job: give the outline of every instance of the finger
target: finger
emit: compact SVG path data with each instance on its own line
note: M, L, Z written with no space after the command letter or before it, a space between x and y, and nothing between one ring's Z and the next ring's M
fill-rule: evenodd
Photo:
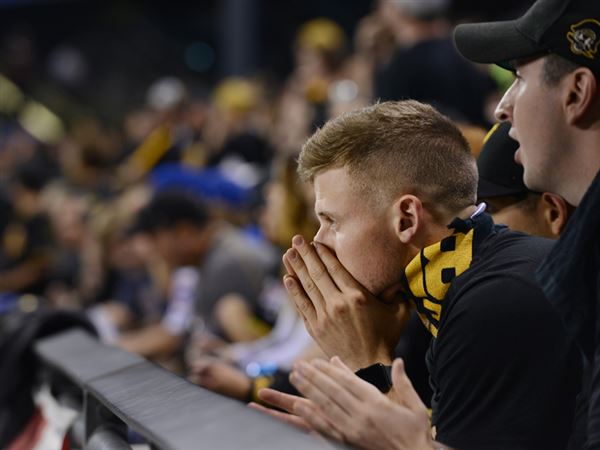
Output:
M306 420L301 417L288 413L283 412L268 408L253 402L248 404L248 407L261 412L277 419L283 421L299 428L305 431L309 432L315 430Z
M290 263L285 256L285 253L284 256L282 258L283 263L287 272L290 276L296 276L296 274L293 268Z
M291 267L295 274L294 279L298 280L302 289L313 304L316 310L322 310L324 302L323 297L315 281L312 279L304 262L296 249L292 248L285 253L283 258Z
M348 289L355 289L361 286L339 261L330 249L322 243L315 242L315 249L320 259L324 264L329 275L340 291L344 291Z
M295 308L300 316L304 321L308 332L312 335L312 325L317 321L317 311L312 301L304 291L299 282L293 277L286 275L283 281L287 292L294 305Z
M288 412L293 413L294 404L296 400L302 398L297 396L280 392L276 390L268 388L263 388L258 391L258 398L264 402L278 408Z
M300 362L295 365L295 369L291 374L290 379L293 383L303 395L311 400L332 419L333 423L340 424L344 423L358 411L362 408L362 403L345 388L339 384L338 380L332 378L327 374L316 367L306 362ZM325 365L330 363L323 362Z
M201 360L196 362L191 366L190 372L193 374L197 376L201 376L209 372L212 366L212 361Z
M311 377L315 374L310 374L308 370L303 374L298 370L294 370L290 375L290 381L298 391L317 406L331 422L343 427L347 424L354 409L355 405L351 405L351 399L346 398L340 400L338 397L344 394L337 392L327 392L329 384L333 385L335 383L328 383L322 379L316 380Z
M337 381L338 384L344 388L361 402L372 402L373 399L380 399L385 397L376 387L360 378L350 369L337 356L332 358L332 362L328 363L322 360L315 360L312 364L331 378Z
M333 356L330 360L331 364L338 367L343 370L350 374L354 374L354 372L337 356Z
M292 247L299 253L311 279L317 286L325 298L339 293L339 289L334 282L325 265L319 256L314 246L309 244L302 236L296 235L292 241Z
M303 236L297 235L292 241L292 250L296 251L298 258L291 260L292 266L304 286L305 290L309 293L310 283L313 283L321 295L321 298L328 297L339 293L339 290L331 278L326 268L314 247L304 240ZM294 254L290 252L290 257Z
M323 413L321 410L313 405L303 402L297 402L294 410L297 415L303 419L315 430L323 434L339 441L344 441L344 436L328 418Z
M393 363L392 370L392 379L394 392L401 403L409 409L416 412L424 409L425 407L423 403L414 388L409 378L406 373L403 360L401 358L397 358Z

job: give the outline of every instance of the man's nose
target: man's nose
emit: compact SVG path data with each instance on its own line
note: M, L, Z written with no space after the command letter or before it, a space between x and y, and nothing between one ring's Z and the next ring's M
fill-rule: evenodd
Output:
M498 104L495 110L494 114L497 121L502 122L507 121L512 122L512 109L513 85L512 85L506 92Z
M324 243L322 242L323 234L322 227L320 227L317 231L313 238L313 241L320 243Z

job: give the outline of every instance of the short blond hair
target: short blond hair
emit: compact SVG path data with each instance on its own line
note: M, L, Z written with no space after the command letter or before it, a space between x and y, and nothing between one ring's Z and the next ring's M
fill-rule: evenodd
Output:
M299 157L298 173L304 181L312 181L320 171L346 166L359 187L369 190L374 190L379 196L388 199L400 194L411 193L420 197L437 209L451 213L457 212L475 203L478 177L475 160L464 137L454 123L431 106L412 100L378 103L340 116L331 120L313 134L304 145Z

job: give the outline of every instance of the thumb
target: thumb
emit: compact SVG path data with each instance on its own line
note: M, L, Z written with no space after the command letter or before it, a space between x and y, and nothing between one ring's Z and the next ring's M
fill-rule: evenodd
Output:
M402 405L413 411L418 411L424 409L425 407L417 393L406 373L403 359L399 358L393 362L392 371L392 380L395 396Z

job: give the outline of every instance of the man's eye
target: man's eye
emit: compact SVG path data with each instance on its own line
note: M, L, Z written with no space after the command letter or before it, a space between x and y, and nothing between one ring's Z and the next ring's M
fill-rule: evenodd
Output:
M328 228L332 229L335 229L337 225L336 221L328 217L325 217L324 220L328 227Z

